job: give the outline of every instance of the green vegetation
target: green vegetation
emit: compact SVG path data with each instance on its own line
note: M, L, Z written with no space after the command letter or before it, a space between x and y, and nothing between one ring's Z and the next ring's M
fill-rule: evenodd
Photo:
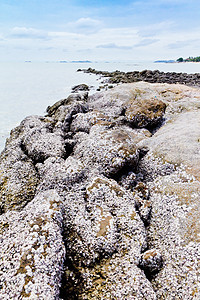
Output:
M191 57L184 59L181 57L176 60L178 62L200 62L200 56L196 56L198 57Z
M177 62L183 62L185 60L181 57L177 59Z

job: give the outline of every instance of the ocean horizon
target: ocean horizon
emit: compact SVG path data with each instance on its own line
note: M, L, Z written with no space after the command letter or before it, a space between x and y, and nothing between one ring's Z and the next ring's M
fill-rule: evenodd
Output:
M77 72L77 68L86 69L90 67L97 70L108 71L113 71L117 70L126 72L131 71L141 71L145 69L169 72L200 73L200 63L186 62L188 63L158 63L143 61L128 61L124 62L120 61L116 62L102 61L104 62L76 61L70 62L66 61L40 62L29 61L23 62L0 62L1 71L0 78L0 89L1 93L0 102L1 106L0 117L0 151L3 150L7 136L9 136L10 130L19 125L24 118L29 115L44 115L47 107L59 100L67 97L70 93L73 86L79 84L84 83L92 87L90 93L94 93L101 82L101 78L93 74L88 74L81 72Z

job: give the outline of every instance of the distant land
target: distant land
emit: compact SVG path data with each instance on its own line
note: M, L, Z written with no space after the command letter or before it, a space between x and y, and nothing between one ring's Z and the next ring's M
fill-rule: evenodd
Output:
M175 63L175 60L156 60L158 61L154 61L154 63Z
M58 63L92 63L92 61L86 60L74 61L70 61L63 60L59 61L44 61L47 63L55 62ZM27 63L31 63L33 61L29 60L27 60L23 62Z
M190 57L185 59L181 57L177 59L177 62L200 62L200 56L196 56L198 57Z
M200 56L196 56L198 57L189 57L184 59L183 57L180 57L176 60L157 60L153 62L155 63L175 63L179 62L177 63L184 62L200 62Z
M92 61L86 60L82 60L78 61L59 61L59 63L92 63Z

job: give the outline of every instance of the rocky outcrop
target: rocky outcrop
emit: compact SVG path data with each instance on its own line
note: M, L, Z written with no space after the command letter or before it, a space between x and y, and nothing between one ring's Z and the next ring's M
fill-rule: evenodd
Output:
M112 84L125 83L130 83L134 82L143 81L151 83L165 83L174 84L176 83L183 84L191 86L200 86L200 73L190 74L185 73L167 72L162 72L158 70L148 70L128 72L125 72L117 70L113 72L104 71L100 71L90 68L86 69L80 69L76 70L79 72L82 71L86 73L89 73L98 75L109 78L106 82L110 83L105 87L112 88ZM105 86L100 86L99 89L103 88Z
M89 86L85 84L81 84L77 85L73 87L72 88L72 92L74 93L82 91L89 91Z
M151 84L140 82L122 85L106 92L102 92L89 96L86 92L75 93L47 108L47 117L29 116L12 132L1 155L0 174L1 215L0 220L0 250L3 254L0 260L0 299L164 299L200 299L199 272L199 198L200 194L199 173L199 119L200 93L198 89L179 85Z

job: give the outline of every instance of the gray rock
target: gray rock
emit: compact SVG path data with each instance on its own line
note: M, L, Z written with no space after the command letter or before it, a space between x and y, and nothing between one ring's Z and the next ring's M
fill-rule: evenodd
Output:
M1 171L0 182L0 195L1 199L0 208L0 213L3 213L9 210L20 210L29 202L34 198L35 193L39 180L37 173L31 160L25 155L21 153L20 157L13 162L8 163L10 164L5 163L5 158L1 160L0 167ZM12 154L14 155L17 153L13 152Z
M65 154L65 146L63 136L52 132L52 120L47 118L45 119L36 116L34 117L30 117L25 119L21 124L23 132L22 137L22 148L25 153L36 163L42 161L43 161L49 157L53 156L57 157L63 157Z
M72 88L72 92L75 93L81 91L89 91L89 86L85 84L81 84L77 85L73 87Z
M152 278L152 284L158 298L168 298L179 297L182 299L198 299L200 295L200 287L198 278L199 268L198 262L200 257L199 250L200 243L199 238L200 227L199 220L199 204L200 188L199 181L190 172L190 169L185 168L184 166L178 167L172 172L165 172L166 168L163 159L155 158L153 154L149 152L145 158L141 162L141 167L151 169L163 166L163 172L151 172L151 179L148 174L149 180L148 185L151 194L150 198L151 202L151 217L148 229L148 242L150 248L155 248L162 254L163 260L163 267L159 273Z
M110 176L115 174L128 164L131 167L136 168L139 159L139 155L140 151L137 147L137 143L143 139L147 138L150 134L143 131L138 131L127 127L115 128L109 128L109 126L102 126L95 125L91 129L87 139L79 144L74 148L74 156L82 161L84 164L94 166L95 165L96 170L102 174Z
M158 70L144 70L140 72L138 71L129 72L115 71L114 72L100 71L90 68L86 69L78 69L79 72L82 71L86 73L90 73L103 76L105 77L109 77L110 78L106 80L106 82L118 84L121 83L129 83L133 82L142 81L153 83L160 82L174 84L174 83L187 84L191 86L195 85L198 86L200 85L200 79L199 81L200 76L199 73L191 74L184 73L168 72L165 73Z
M1 155L0 166L0 204L1 208L0 225L0 248L2 255L0 262L0 299L9 299L89 299L200 299L199 273L200 245L199 200L200 196L199 169L199 120L200 94L198 89L177 85L137 83L117 86L111 90L90 96L76 93L48 108L48 116L44 117L34 116L28 117L12 132ZM157 72L134 72L136 79L146 78L150 81L167 79ZM115 80L131 80L133 74L121 74L117 70L114 75ZM171 74L166 74L169 81ZM134 127L148 127L140 129Z
M76 102L82 101L86 101L88 97L88 93L86 92L82 92L84 93L77 93L71 94L65 99L60 100L56 102L56 103L51 106L48 106L46 112L47 110L47 116L51 117L55 115L58 109L62 107L63 106L69 105Z
M69 106L68 107L68 111L69 112L65 111L65 116L63 126L64 131L69 131L70 125L72 121L73 117L74 116L78 114L79 113L86 113L88 110L88 106L85 104L81 102L80 103L76 103Z
M83 164L78 160L71 156L65 160L61 158L57 158L53 157L49 158L43 163L39 163L36 165L40 179L40 182L37 188L37 192L44 190L52 189L56 188L60 195L66 195L66 192L76 184L78 184L83 181L86 175L86 170Z
M61 278L65 254L65 249L61 234L62 228L62 216L60 204L60 199L57 193L53 190L49 190L42 194L40 194L20 212L8 212L0 217L0 249L1 253L0 266L0 286L1 284L0 295L1 299L48 299L59 299L59 291L61 283Z
M35 167L32 160L25 154L21 146L22 142L23 128L19 126L14 130L11 133L10 137L7 141L6 146L0 157L0 196L1 200L0 205L0 214L5 212L8 210L20 210L29 202L34 198L35 193L39 180Z
M81 196L79 192L79 201L77 201L77 193L69 199L69 193L66 199L67 203L65 234L66 249L68 258L71 262L65 270L65 289L70 290L70 285L74 286L73 287L71 296L76 295L82 299L92 298L99 299L119 298L125 295L130 299L144 299L157 299L149 281L146 279L144 274L138 267L140 260L141 251L145 249L147 245L145 228L143 223L135 209L135 200L131 193L122 188L114 180L101 176L92 178L90 183L86 188L86 193ZM71 263L76 267L70 268ZM130 283L134 281L134 285Z
M154 136L144 144L150 148L151 148L155 155L162 157L166 161L170 163L179 165L182 163L188 167L190 167L190 172L197 176L200 176L200 141L199 137L200 127L200 111L188 111L190 112L185 112L180 115L176 116L164 125L160 130L156 132Z
M147 94L146 91L139 88L131 88L133 85L130 84L117 87L111 91L100 93L98 97L94 96L90 98L91 107L98 110L106 115L112 116L116 119L122 115L125 115L125 119L132 127L141 128L149 128L157 126L162 120L165 112L166 106L164 102L159 99L154 96L156 95Z
M82 113L78 113L73 119L70 128L72 132L78 132L80 131L88 133L90 132L91 127L97 124L102 124L106 125L107 124L112 126L112 122L114 126L115 124L111 118L97 111L92 111L84 114Z
M128 189L133 190L137 182L137 177L135 173L133 172L128 172L128 174L126 175L122 175L122 176L119 181L120 185L124 187L124 188L128 190Z

